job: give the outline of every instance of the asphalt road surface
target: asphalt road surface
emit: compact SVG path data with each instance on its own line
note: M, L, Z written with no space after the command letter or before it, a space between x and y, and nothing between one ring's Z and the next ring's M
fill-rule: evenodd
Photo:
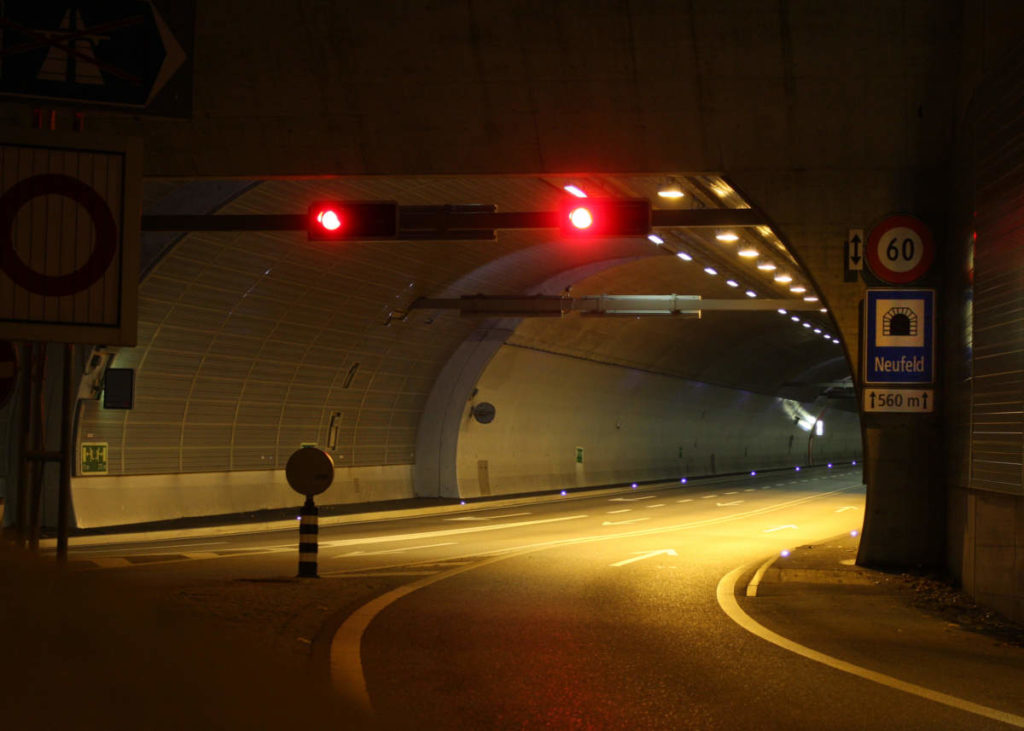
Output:
M882 729L1005 728L1002 724L825 667L768 643L739 626L722 610L716 592L724 576L745 565L740 592L758 565L788 549L859 530L863 519L863 489L859 467L787 471L551 497L513 504L455 506L452 510L396 519L320 527L319 580L295 580L296 536L290 533L202 536L136 544L73 546L72 562L82 576L103 574L137 587L167 587L233 623L243 615L265 624L260 606L274 603L304 652L296 652L343 700L343 725L435 729L459 728ZM302 591L309 600L299 609L289 602Z

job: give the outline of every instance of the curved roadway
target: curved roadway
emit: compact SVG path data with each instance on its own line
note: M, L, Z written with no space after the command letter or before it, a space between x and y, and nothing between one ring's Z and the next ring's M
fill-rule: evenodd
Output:
M759 563L781 551L860 529L863 518L863 489L859 467L768 473L478 506L397 519L321 527L319 572L345 610L328 636L331 682L354 710L361 709L374 724L394 728L803 728L1005 728L1002 724L830 668L764 641L737 624L721 609L716 592L723 577L741 566L740 594ZM231 575L282 574L295 562L294 539L273 535L183 539L171 543L114 550L79 548L75 556L103 566L135 566L155 577L158 565L173 564L177 573Z

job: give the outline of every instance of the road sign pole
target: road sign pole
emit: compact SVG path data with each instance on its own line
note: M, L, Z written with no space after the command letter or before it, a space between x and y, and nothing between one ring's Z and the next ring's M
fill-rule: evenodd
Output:
M63 377L61 453L58 512L57 562L64 564L67 560L69 521L71 494L70 485L73 454L72 432L74 400L73 396L72 367L74 356L74 344L65 344L64 350Z
M20 420L21 424L17 440L18 468L17 498L15 522L16 544L19 549L24 549L28 535L29 475L30 465L27 458L28 436L31 432L32 398L33 345L24 342L21 346L23 364L21 376Z
M47 343L35 343L34 370L33 378L35 389L32 408L34 418L32 440L32 450L34 456L46 451L45 440L46 436L45 413L45 382L47 358ZM29 524L29 551L38 551L41 526L41 506L45 465L43 461L33 459L32 472Z
M318 578L317 567L318 539L318 510L311 495L308 495L300 512L300 531L298 577Z

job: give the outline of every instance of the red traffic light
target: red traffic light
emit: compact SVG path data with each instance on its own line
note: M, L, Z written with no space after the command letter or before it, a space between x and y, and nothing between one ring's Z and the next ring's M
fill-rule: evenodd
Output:
M574 198L563 200L559 212L559 227L563 234L577 237L604 236L646 236L651 228L651 208L648 199Z
M342 227L342 219L340 211L331 207L322 209L316 213L316 221L323 230L332 232L336 231Z
M308 208L307 227L308 239L312 241L358 240L393 238L398 234L398 207L396 202L380 202L324 200L312 203Z

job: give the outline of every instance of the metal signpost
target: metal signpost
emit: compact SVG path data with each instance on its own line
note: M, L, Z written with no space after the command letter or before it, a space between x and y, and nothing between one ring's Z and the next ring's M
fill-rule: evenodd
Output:
M935 291L930 289L900 289L874 288L866 291L861 332L861 353L862 409L866 412L913 413L932 413L935 409L935 393L933 388L921 388L935 383ZM863 253L873 276L884 282L899 286L915 281L927 273L934 258L934 242L930 231L924 223L914 217L900 214L888 216L871 229ZM847 250L847 270L852 269L853 239L862 237L862 230L851 230Z
M71 504L71 477L74 458L72 423L78 388L73 367L75 343L134 346L137 337L136 310L138 279L138 248L141 183L141 147L136 141L75 133L8 131L0 145L0 327L0 337L24 342L20 462L17 492L17 545L38 546L44 467L47 462L59 462L57 560L66 561ZM55 449L46 444L44 372L49 342L63 343L63 380L60 405L62 443Z
M298 577L317 578L318 528L318 510L312 497L325 491L334 480L334 463L329 454L322 450L314 447L305 447L298 450L292 454L287 463L285 472L288 483L297 492L307 497L300 513L300 533Z

